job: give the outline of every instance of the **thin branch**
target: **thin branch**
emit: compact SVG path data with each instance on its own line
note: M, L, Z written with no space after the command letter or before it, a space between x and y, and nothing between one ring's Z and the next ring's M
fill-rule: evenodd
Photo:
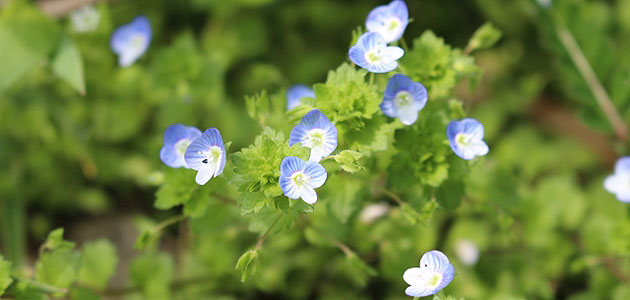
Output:
M60 288L41 282L26 278L22 277L12 277L17 281L19 281L27 283L43 292L51 294L66 294L68 293L68 289L64 288Z
M171 225L179 222L187 218L187 216L183 215L177 215L163 221L151 230L152 233L157 233L161 231L165 228Z
M263 235L258 241L255 248L255 251L259 250L262 246L267 237L271 231L283 216L281 213L274 221Z
M571 32L563 25L556 24L555 27L556 32L561 42L568 52L573 62L584 79L592 93L614 130L619 140L623 142L628 138L628 131L621 117L603 86L597 77L591 66Z

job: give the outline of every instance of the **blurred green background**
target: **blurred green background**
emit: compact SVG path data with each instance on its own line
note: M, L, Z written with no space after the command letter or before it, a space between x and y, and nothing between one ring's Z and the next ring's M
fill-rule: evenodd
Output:
M154 208L155 194L167 170L158 159L164 128L177 122L201 128L219 127L225 140L232 142L230 152L250 145L261 131L245 110L245 97L261 92L283 93L291 84L324 82L328 72L346 61L353 30L363 25L369 10L385 1L338 0L152 0L96 2L101 19L95 32L74 33L68 17L72 10L58 9L54 1L0 1L0 216L2 256L13 262L14 273L32 274L39 247L53 228L65 227L65 237L80 243L105 237L116 247L118 268L101 298L111 299L406 299L402 271L416 265L422 252L440 248L449 256L458 274L444 292L468 299L630 299L630 208L603 189L602 182L618 157L630 154L628 141L617 138L590 89L556 34L560 23L572 33L627 126L630 122L630 0L602 1L572 0L556 1L547 9L529 0L407 0L412 21L404 34L408 44L428 28L454 47L464 48L475 29L489 21L504 33L496 47L473 54L484 73L477 89L471 92L466 81L456 87L454 96L464 102L467 113L484 123L491 154L475 165L466 181L466 194L457 210L438 209L428 224L411 224L394 209L387 219L368 223L358 220L359 211L369 203L392 202L385 196L343 184L336 188L361 199L360 205L347 212L332 209L343 216L334 229L376 273L357 271L338 249L312 245L299 223L318 222L322 209L298 219L297 225L268 239L255 276L243 284L234 268L237 258L257 240L255 225L234 206L214 200L203 218L165 229L158 251L141 252L131 249L142 227L177 213ZM112 31L142 13L152 21L153 39L148 52L129 68L120 68L108 44ZM56 66L62 40L77 48L83 66L85 95L75 70ZM480 251L478 263L467 266L454 250L462 240L472 241ZM218 185L227 195L235 192L223 182ZM279 129L287 134L291 125L278 122Z

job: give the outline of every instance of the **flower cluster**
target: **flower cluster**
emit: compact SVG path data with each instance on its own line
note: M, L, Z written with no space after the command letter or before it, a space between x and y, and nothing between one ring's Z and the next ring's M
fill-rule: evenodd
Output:
M409 22L408 11L407 7L404 1L396 0L387 5L378 6L370 12L366 21L366 27L368 32L361 35L354 46L349 49L349 56L352 62L369 71L375 73L386 73L398 68L397 60L401 58L404 54L404 50L399 47L386 45L389 43L396 41L401 38Z
M190 127L180 124L175 124L168 127L165 131L163 140L164 144L160 152L160 158L164 164L170 167L177 168L183 167L198 171L195 181L200 185L206 184L210 179L219 175L222 173L226 162L226 153L220 132L215 128L209 128L203 133L198 129L194 127Z

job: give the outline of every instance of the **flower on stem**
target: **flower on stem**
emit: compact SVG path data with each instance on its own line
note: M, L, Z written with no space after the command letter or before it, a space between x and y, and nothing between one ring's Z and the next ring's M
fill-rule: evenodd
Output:
M291 199L296 199L300 198L308 204L314 204L317 200L317 195L314 189L322 186L328 177L326 171L322 165L313 161L305 161L297 157L291 156L284 158L280 166L281 174L279 181L280 186L285 196Z
M291 87L287 90L286 96L287 100L287 110L290 110L301 104L301 98L315 98L315 94L314 94L313 90L305 85L300 84L296 84Z
M604 182L604 188L611 193L615 194L618 200L625 203L630 203L630 156L620 158L615 165L614 173L606 178Z
M130 23L120 26L112 35L110 42L112 50L119 56L119 66L126 67L134 63L137 59L145 53L148 48L151 41L152 35L151 25L149 21L146 17L141 15L137 17Z
M426 88L420 83L415 82L406 76L401 74L395 74L388 82L384 95L383 102L379 105L384 114L393 118L399 118L404 125L412 125L417 119L419 111L423 109L426 104L428 98Z
M160 158L164 164L170 167L175 168L185 167L188 168L184 157L186 150L192 142L202 134L200 130L194 127L190 127L180 124L175 124L170 126L165 130L163 140L163 146L160 151Z
M289 143L290 147L300 142L303 146L311 149L309 161L319 162L322 158L331 154L336 148L338 144L337 137L337 129L323 113L316 109L306 114L302 119L300 123L293 128L290 134Z
M464 159L469 160L477 156L481 156L486 155L489 151L487 144L483 141L484 133L484 126L478 121L471 118L467 118L459 121L451 121L447 127L447 135L451 147L455 154Z
M226 162L226 154L223 141L219 131L215 128L209 128L199 137L192 142L185 152L185 160L188 166L198 172L195 179L197 184L202 185L206 184L210 179L217 176L222 173Z
M403 274L403 278L406 283L410 285L405 291L407 295L415 297L422 297L432 295L436 293L448 285L452 281L454 273L454 268L445 254L437 250L433 250L426 253L421 257L420 266L407 269Z
M404 1L399 0L395 0L386 5L376 6L369 14L366 20L366 27L369 32L376 32L382 35L382 36L387 43L394 42L401 38L409 22L408 9Z
M356 44L349 49L349 56L352 62L363 68L364 68L373 73L386 73L397 68L399 63L396 61L404 55L404 50L399 47L391 46L387 46L387 43L380 33L373 32L368 32L360 36Z

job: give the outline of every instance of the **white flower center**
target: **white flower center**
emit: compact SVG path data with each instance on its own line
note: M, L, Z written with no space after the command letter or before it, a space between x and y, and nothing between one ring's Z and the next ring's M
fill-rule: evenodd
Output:
M222 156L223 152L218 146L211 146L209 150L204 153L203 154L200 150L199 154L202 154L206 156L202 161L203 164L210 165L214 165L216 164L217 169L218 167L218 163L220 160Z
M376 63L381 61L380 51L376 50L374 50L366 52L365 57L368 62L372 64Z
M432 273L427 279L426 285L431 288L435 288L441 283L443 276L442 274L438 273Z
M304 174L304 172L303 171L299 171L292 174L290 179L294 184L296 187L300 187L306 184L310 179L308 175Z
M395 97L394 102L397 107L401 107L409 105L413 102L413 99L410 93L406 91L401 91L397 93Z
M455 136L455 142L461 146L469 146L472 141L472 139L469 134L459 133Z
M189 146L191 143L191 141L187 139L182 139L175 144L175 149L178 155L182 156L185 154L186 150Z
M393 19L389 19L388 22L387 26L384 27L386 27L388 31L393 32L397 30L401 23L397 18L391 18Z
M304 146L312 148L317 147L322 147L325 141L325 131L321 129L315 129L309 130L306 136L306 140L304 144Z

